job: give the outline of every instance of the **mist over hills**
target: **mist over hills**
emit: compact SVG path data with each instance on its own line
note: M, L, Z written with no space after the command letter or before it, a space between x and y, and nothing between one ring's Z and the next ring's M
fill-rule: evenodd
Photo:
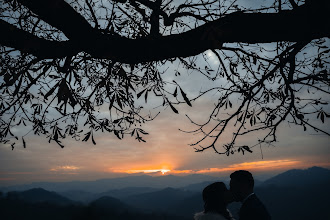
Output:
M134 187L146 187L162 189L161 188L171 187L176 188L183 187L190 184L203 182L206 181L219 181L218 177L204 175L198 174L193 174L186 176L176 176L172 175L156 176L143 175L137 176L131 176L118 178L108 179L103 179L92 181L82 181L60 182L39 182L28 184L12 186L0 188L0 190L5 192L12 191L21 191L30 189L35 188L42 188L51 191L61 192L70 191L82 191L94 193L102 193L106 191L125 188Z
M214 181L202 181L198 183L192 183L182 186L184 177L177 178L174 176L169 176L172 181L178 180L182 181L174 183L181 187L171 187L155 188L147 186L141 187L127 187L116 189L110 189L101 193L96 193L76 190L58 193L45 190L40 188L19 192L11 192L0 196L0 212L9 214L8 209L17 209L13 207L18 207L23 211L28 213L32 210L37 211L40 209L49 209L50 213L57 211L54 215L63 219L70 215L70 219L179 219L191 219L194 213L198 212L203 210L202 192L203 188ZM273 220L298 219L330 219L330 215L328 209L330 194L330 189L328 186L330 182L330 170L318 167L314 167L304 170L290 170L273 177L264 182L259 182L255 188L255 192L265 205L271 214ZM228 207L236 218L240 207L240 203L233 203ZM193 175L187 178L189 181L194 180ZM205 177L199 176L197 177L203 180ZM58 212L62 213L64 216L59 216ZM160 179L154 177L146 179ZM217 177L215 181L221 181ZM45 217L44 213L40 219ZM13 215L23 217L17 214ZM25 210L27 206L29 210Z

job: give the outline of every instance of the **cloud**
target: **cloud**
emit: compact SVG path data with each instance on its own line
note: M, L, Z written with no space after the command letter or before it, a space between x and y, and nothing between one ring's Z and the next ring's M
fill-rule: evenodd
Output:
M74 166L70 166L66 165L68 166L59 166L51 168L50 171L58 172L59 171L63 172L64 171L76 171L80 169L79 167Z
M196 173L206 173L225 172L239 170L265 170L270 169L274 170L275 169L287 168L294 166L298 167L297 166L301 165L301 161L288 159L286 160L274 160L262 161L248 162L230 165L231 166L220 168L211 168L197 171Z

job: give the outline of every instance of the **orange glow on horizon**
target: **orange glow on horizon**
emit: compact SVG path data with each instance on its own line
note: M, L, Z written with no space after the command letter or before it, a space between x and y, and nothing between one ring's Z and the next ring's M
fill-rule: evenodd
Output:
M152 174L161 173L162 175L169 174L198 174L216 173L227 172L232 172L236 170L264 171L270 170L283 169L298 168L303 166L302 162L297 160L289 159L285 159L281 160L275 160L247 162L236 164L230 165L226 167L216 167L197 170L190 170L170 169L171 166L167 165L159 166L155 168L156 166L148 168L128 169L111 169L111 168L106 171L110 172L119 173L134 174L143 173L148 174Z
M107 170L109 172L120 173L135 174L140 173L151 174L156 173L160 173L163 175L164 175L172 170L169 168L172 166L166 165L162 165L160 166L156 166L145 168L127 169L111 169L111 168Z
M234 164L227 167L221 168L211 168L197 171L196 173L207 173L222 172L226 172L238 170L256 170L260 171L264 170L264 171L268 170L272 170L289 168L293 166L297 166L302 163L301 162L296 160L291 160L287 159L289 160L275 160L263 161L247 162L238 164Z
M170 170L166 169L147 169L143 170L124 170L126 171L120 170L113 170L113 172L121 173L122 172L130 174L139 173L153 173L162 172L160 173L164 174L168 172L170 172Z
M171 170L168 170L162 169L161 172L163 175L170 171Z

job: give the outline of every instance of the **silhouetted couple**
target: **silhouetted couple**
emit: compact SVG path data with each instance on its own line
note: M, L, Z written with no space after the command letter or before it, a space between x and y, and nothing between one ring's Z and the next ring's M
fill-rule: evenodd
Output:
M203 191L204 211L199 213L196 213L194 217L195 220L234 220L231 214L227 208L228 204L234 201L242 203L239 213L239 220L270 220L271 218L268 212L263 204L253 192L254 186L254 180L252 174L249 172L244 170L236 171L230 175L230 190L228 190L223 182L216 182L206 187Z

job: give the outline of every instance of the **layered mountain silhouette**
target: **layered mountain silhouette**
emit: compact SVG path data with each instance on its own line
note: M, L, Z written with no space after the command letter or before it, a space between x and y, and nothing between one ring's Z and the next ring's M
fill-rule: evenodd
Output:
M77 203L73 201L54 192L50 192L41 188L34 188L36 189L31 189L26 191L20 192L10 192L7 194L7 198L13 200L20 200L29 203L47 203L61 205L71 205Z
M175 188L171 187L162 188L144 187L129 187L118 189L109 189L102 193L96 193L78 190L62 192L61 193L51 192L41 188L37 188L24 191L19 191L4 193L0 197L0 214L8 219L43 219L160 219L191 219L194 213L203 210L203 204L201 192L204 187L214 181L202 181L198 183L189 184ZM330 213L328 209L330 194L330 170L318 167L313 167L305 170L290 170L273 177L255 187L255 192L264 203L271 214L273 220L312 219L330 219ZM233 203L228 207L236 217L240 206L240 203ZM170 176L169 179L176 180L176 176ZM179 177L184 183L184 177ZM86 203L76 203L83 200Z
M127 202L126 203L146 211L154 211L159 210L163 212L167 212L171 210L172 207L173 209L173 204L176 204L187 198L192 196L194 193L187 191L179 189L175 189L169 187L159 191L141 194L127 197L123 201Z
M217 181L220 179L217 177L198 174L193 174L186 176L176 176L172 175L156 176L143 175L137 176L131 176L118 178L108 179L103 179L92 181L82 181L60 182L40 182L29 184L20 185L8 187L0 189L0 191L21 191L30 189L35 188L42 188L51 191L61 192L70 191L82 191L94 193L102 193L110 190L127 188L134 187L146 187L162 189L163 188L170 187L177 188L186 186L190 184L198 183L206 181Z
M133 207L128 205L116 198L104 196L93 201L86 205L73 202L68 202L70 200L56 193L47 191L43 189L39 188L21 192L10 192L5 195L0 197L0 215L1 219L19 220L23 219L42 220L46 219L51 220L59 219L64 220L102 220L106 219L119 220L153 220L157 219L170 220L186 220L190 219L182 216L156 212L146 213ZM64 201L68 203L63 204Z
M90 203L90 207L91 207L94 209L99 211L114 212L122 213L126 211L133 210L133 208L119 200L119 199L108 196L104 196L100 198L99 198L94 201Z

